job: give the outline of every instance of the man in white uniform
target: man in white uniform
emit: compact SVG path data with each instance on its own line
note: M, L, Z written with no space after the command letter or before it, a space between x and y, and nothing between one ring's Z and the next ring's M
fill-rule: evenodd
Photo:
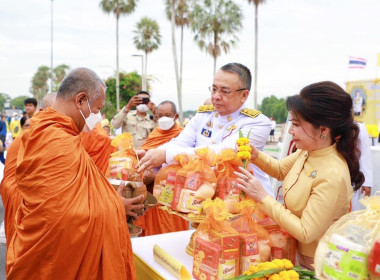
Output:
M372 162L370 146L368 133L365 124L357 122L359 129L359 149L361 153L359 160L360 167L360 171L364 173L365 180L361 188L355 192L354 192L352 200L352 211L363 210L366 208L358 201L365 196L371 196L371 190L374 184L373 175L373 166Z
M240 129L245 137L249 132L250 144L261 150L263 150L271 129L271 125L269 119L258 111L245 108L245 101L247 100L251 86L251 74L248 68L238 63L229 63L218 70L214 78L213 84L209 88L211 93L212 105L206 105L200 106L196 115L192 118L178 137L161 146L156 149L152 149L146 152L142 151L138 151L139 155L145 155L141 158L139 171L160 166L164 163L172 164L174 156L180 153L194 153L194 150L208 146L212 151L219 152L223 149L230 148L236 149L236 141L239 137L239 131ZM269 194L273 196L273 191L271 187L268 175L252 164L252 168L255 175L265 188Z

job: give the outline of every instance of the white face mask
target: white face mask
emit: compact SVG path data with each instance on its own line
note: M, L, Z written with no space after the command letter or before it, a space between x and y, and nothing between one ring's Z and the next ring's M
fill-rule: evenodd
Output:
M138 104L140 105L136 106L136 108L139 112L144 113L148 111L149 109L147 105L145 104Z
M84 116L81 110L79 109L80 112L85 121L85 122L88 127L91 132L97 124L98 123L102 120L101 114L100 111L96 114L91 112L91 110L88 99L86 97L90 113L90 114L86 119Z
M164 130L168 130L173 127L174 123L174 118L170 118L165 116L158 119L158 125L160 129Z

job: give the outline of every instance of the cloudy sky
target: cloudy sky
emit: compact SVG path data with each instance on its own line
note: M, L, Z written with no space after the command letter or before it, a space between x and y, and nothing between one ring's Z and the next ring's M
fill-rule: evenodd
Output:
M377 69L377 54L380 50L380 0L267 0L259 9L259 49L258 96L259 104L264 97L272 95L284 97L298 93L302 87L317 81L331 80L345 87L346 80L371 79L375 78ZM40 65L50 66L50 43L51 1L46 0L0 1L0 91L14 97L21 95L28 95L32 77ZM99 0L54 0L54 65L67 64L72 68L83 66L94 70L103 78L107 78L115 71L115 16L104 14L98 6ZM162 36L162 43L159 49L148 55L148 74L152 76L152 89L153 101L157 103L168 99L177 103L176 87L172 54L170 22L166 18L164 10L164 0L139 0L134 14L120 18L120 68L125 71L141 71L141 58L131 56L142 52L135 50L132 40L136 22L145 16L158 20ZM209 96L207 88L212 82L213 59L204 52L200 51L193 41L193 35L190 30L185 30L183 101L184 110L193 110ZM237 35L240 40L237 47L220 57L217 62L217 68L229 62L241 62L253 70L254 64L254 7L245 0L235 0L243 12L243 28ZM366 69L348 69L348 56L362 57L368 60ZM248 107L254 106L252 93L248 101Z

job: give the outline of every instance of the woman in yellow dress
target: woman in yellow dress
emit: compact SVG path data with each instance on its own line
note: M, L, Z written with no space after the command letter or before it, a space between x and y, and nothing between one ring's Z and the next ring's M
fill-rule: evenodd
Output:
M353 120L351 96L333 82L320 82L308 86L302 89L300 94L288 98L286 102L292 124L289 131L292 136L298 150L294 153L279 161L253 147L251 153L251 161L269 175L283 182L284 206L268 195L258 180L243 168L237 173L239 177L239 186L248 196L261 203L260 208L270 217L297 240L297 257L300 265L313 269L315 251L319 240L331 224L350 211L350 203L353 191L359 189L364 181L364 176L359 170L359 152L357 148L359 129Z

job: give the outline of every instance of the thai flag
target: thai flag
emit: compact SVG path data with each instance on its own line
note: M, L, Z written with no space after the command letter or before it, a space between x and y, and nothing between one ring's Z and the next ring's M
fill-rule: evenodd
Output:
M361 68L361 69L365 68L367 61L367 60L363 58L353 57L350 56L349 59L349 68Z

